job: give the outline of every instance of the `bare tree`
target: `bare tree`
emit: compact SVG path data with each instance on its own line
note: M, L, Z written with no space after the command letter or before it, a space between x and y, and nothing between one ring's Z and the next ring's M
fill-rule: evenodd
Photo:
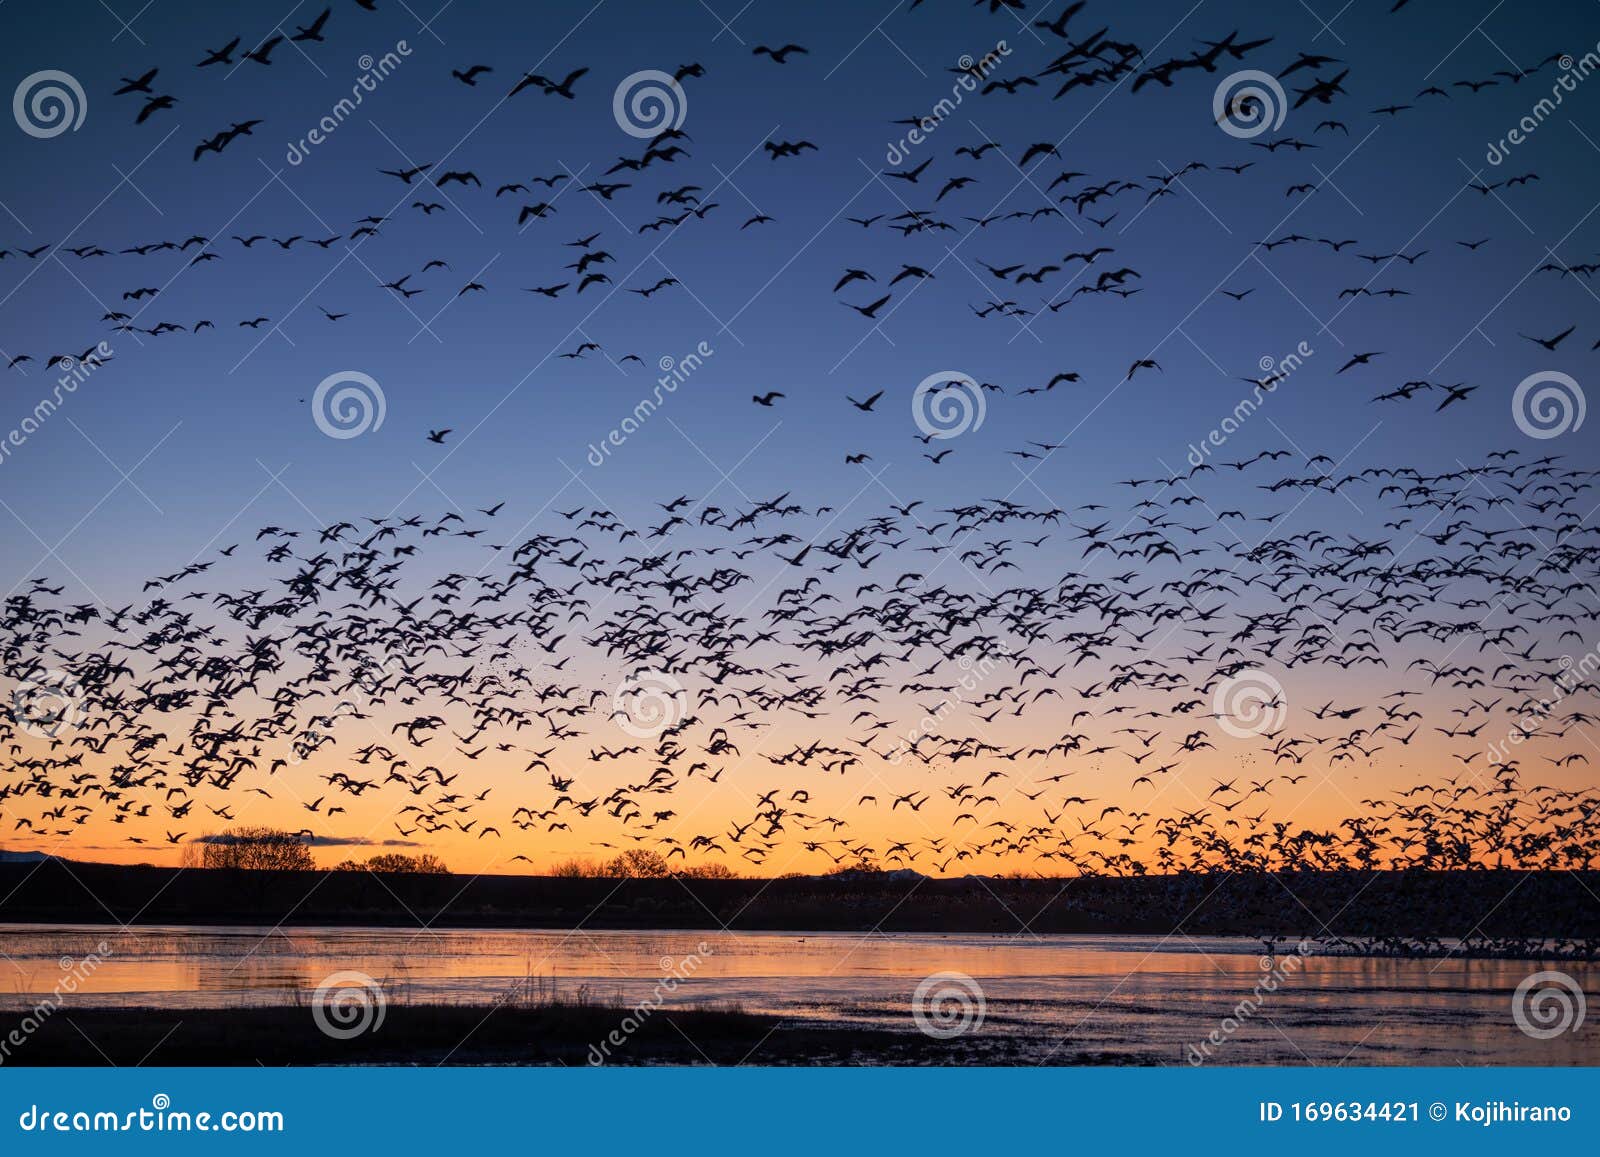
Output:
M241 827L221 834L202 837L201 867L213 869L221 868L250 870L308 870L314 867L310 850L301 837L293 833L264 827Z

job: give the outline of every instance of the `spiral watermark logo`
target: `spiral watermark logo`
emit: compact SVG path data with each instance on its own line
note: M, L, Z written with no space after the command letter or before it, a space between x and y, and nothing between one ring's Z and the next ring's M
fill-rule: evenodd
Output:
M380 1030L385 1017L387 1001L380 983L368 974L357 971L340 971L330 975L318 986L313 995L313 1018L320 1031L330 1038L344 1040Z
M1259 70L1241 70L1224 78L1214 91L1213 110L1217 122L1224 132L1238 139L1251 139L1269 131L1275 131L1283 126L1288 107L1284 89L1275 77Z
M670 674L655 669L633 673L623 680L613 695L613 717L624 732L637 738L652 738L686 718L688 713L688 695L681 683Z
M369 375L356 371L343 371L328 376L319 383L312 398L313 417L318 429L329 437L342 440L353 438L380 428L386 415L386 398L381 386Z
M1551 970L1531 974L1518 985L1511 999L1512 1020L1525 1035L1535 1039L1550 1039L1580 1029L1586 1016L1586 998L1582 988L1568 973Z
M928 437L942 440L953 438L982 426L986 413L986 404L981 386L972 378L959 372L944 371L926 377L916 387L911 400L912 416L919 430Z
M1281 727L1287 714L1283 687L1272 675L1258 668L1242 672L1218 685L1213 697L1213 713L1223 731L1236 738L1248 738L1261 735Z
M83 88L73 76L60 70L42 70L25 77L14 92L13 110L16 123L26 134L39 139L49 139L81 127L87 115L87 101Z
M1569 375L1555 371L1545 371L1530 375L1517 386L1512 399L1512 416L1519 430L1531 438L1546 440L1580 429L1586 414L1586 396L1580 384Z
M930 975L919 983L912 996L912 1015L918 1029L927 1036L942 1040L952 1039L981 1028L985 1017L986 1001L980 985L972 976L956 971L942 971Z
M687 114L687 95L681 84L671 75L658 70L642 70L629 75L618 84L613 97L613 114L618 126L629 135L642 139L652 139L665 132L681 128Z
M50 669L17 687L12 694L12 717L17 726L28 734L40 739L54 739L63 731L75 726L81 714L83 696L81 687L72 676L62 670Z

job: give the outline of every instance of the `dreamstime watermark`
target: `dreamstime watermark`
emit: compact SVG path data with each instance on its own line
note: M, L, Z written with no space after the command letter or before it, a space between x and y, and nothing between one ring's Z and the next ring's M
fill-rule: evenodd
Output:
M912 1018L919 1031L933 1039L950 1040L981 1029L986 1015L986 997L979 982L969 975L958 971L940 971L927 976L916 986L911 999Z
M24 1132L90 1133L109 1132L113 1133L264 1132L281 1133L285 1131L284 1113L274 1110L223 1110L219 1112L171 1109L171 1097L164 1092L152 1096L150 1106L122 1112L103 1110L56 1110L32 1104L18 1116L18 1128Z
M1009 660L1013 657L1002 645L998 655L984 655L974 660L964 653L957 661L962 672L957 683L933 709L925 714L884 757L889 764L898 765L924 739L936 735L938 726L953 712L966 701L969 694L977 689L987 679L1002 660Z
M21 730L38 739L56 739L62 731L75 727L82 710L84 695L80 684L71 674L61 669L50 668L24 682L12 692L12 719Z
M1275 952L1261 957L1259 962L1263 975L1254 985L1250 995L1239 1001L1202 1042L1188 1045L1186 1058L1191 1066L1203 1066L1245 1024L1258 1014L1267 997L1276 992L1293 976L1304 969L1307 958L1314 954L1315 946L1311 941L1301 940L1291 953L1281 955Z
M351 698L342 698L329 712L313 716L307 721L307 725L290 739L288 762L297 767L306 761L323 745L335 741L334 729L343 718L363 717L361 705ZM351 678L350 686L360 690L369 702L378 699L388 679L404 667L396 658L388 658L378 662L363 660Z
M376 60L369 54L363 54L357 61L360 74L351 88L351 96L340 98L305 136L287 144L286 160L289 165L297 166L305 160L312 149L325 142L364 101L365 96L375 91L380 83L393 73L412 52L407 40L401 39L396 42L394 48Z
M605 464L614 449L619 448L646 423L656 410L714 354L714 349L707 341L701 341L692 352L676 359L665 355L657 362L661 373L650 395L640 399L629 414L598 443L590 443L586 459L590 465L597 468Z
M980 428L986 416L986 402L980 384L968 375L953 371L941 371L925 378L917 385L911 398L911 409L914 422L923 435L933 439L946 440Z
M1284 689L1277 679L1264 670L1253 668L1239 673L1219 684L1213 695L1213 714L1222 730L1234 738L1253 738L1282 727L1287 711Z
M621 730L636 738L653 738L684 720L688 716L689 698L684 686L671 674L658 670L644 670L632 674L623 679L614 693L612 716Z
M49 139L81 127L87 116L87 100L83 89L75 77L61 70L42 70L25 77L14 90L13 105L14 120L24 133L38 139Z
M335 741L334 730L340 720L360 714L359 707L347 700L343 700L326 713L311 717L304 729L296 733L290 741L287 762L293 766L298 766L310 759L321 746Z
M386 415L386 396L378 382L369 375L358 371L348 370L332 374L322 380L315 389L311 404L315 423L320 431L331 438L346 440L380 429Z
M4 463L13 453L27 442L63 404L67 396L74 394L100 367L112 358L112 348L108 342L102 340L81 358L66 356L56 359L52 367L61 371L50 394L38 400L31 411L0 440L0 464Z
M330 1038L344 1040L379 1030L385 1020L387 1000L381 983L366 973L347 969L330 975L313 991L312 1014L318 1029Z
M642 139L653 139L663 133L680 129L687 115L687 95L681 83L673 76L659 70L642 70L625 77L616 87L613 97L613 114L618 127L630 135Z
M962 104L966 95L978 91L979 87L994 71L1003 59L1010 55L1011 49L1005 40L1000 40L992 50L976 61L969 55L964 55L958 59L959 78L952 87L950 95L941 99L929 114L924 116L898 141L886 145L885 161L892 165L901 164L910 154L912 150L924 143Z
M1562 655L1559 661L1561 671L1555 676L1553 693L1540 697L1536 704L1525 701L1525 709L1509 730L1504 740L1490 744L1486 750L1490 764L1505 764L1510 751L1538 733L1543 724L1553 713L1558 705L1575 692L1597 687L1593 678L1600 669L1600 654L1592 649L1575 660L1569 655Z
M1225 133L1238 139L1250 139L1282 127L1288 111L1288 103L1283 87L1275 77L1259 70L1246 69L1235 72L1222 79L1214 91L1213 110L1217 123Z
M1511 405L1513 419L1519 430L1530 438L1546 440L1580 429L1586 416L1586 396L1580 384L1569 375L1556 371L1543 371L1528 375L1514 390Z
M1189 465L1196 468L1204 464L1214 450L1221 448L1263 404L1267 398L1305 362L1315 351L1306 341L1300 341L1293 352L1276 359L1264 355L1257 364L1265 376L1256 380L1251 394L1239 400L1228 415L1197 444L1191 442L1186 459Z
M1518 1029L1531 1038L1542 1040L1552 1039L1566 1033L1576 1033L1583 1025L1586 1014L1586 996L1581 986L1569 973L1553 970L1532 973L1518 985L1511 998L1512 1019Z
M520 635L508 640L504 647L489 661L486 670L499 679L520 679L519 672L525 673L528 668L539 666L548 658L548 654L538 639L530 635Z
M110 946L103 940L96 944L94 950L79 958L63 955L58 962L61 974L50 992L42 996L24 1015L18 1024L0 1038L0 1066L11 1058L13 1050L22 1048L26 1042L63 1004L63 998L76 993L82 984L97 971L103 960L111 954Z
M606 1064L615 1049L619 1049L660 1009L683 982L691 977L713 953L711 947L703 941L695 945L695 951L676 960L669 956L662 957L659 963L664 975L653 987L649 995L633 1007L620 1023L598 1044L590 1046L587 1059L590 1066L597 1067Z
M1541 98L1500 141L1488 143L1485 158L1490 165L1497 166L1504 162L1514 148L1524 143L1563 102L1564 96L1575 91L1578 85L1600 67L1600 44L1575 61L1570 54L1563 55L1556 61L1563 71L1551 87L1550 96Z

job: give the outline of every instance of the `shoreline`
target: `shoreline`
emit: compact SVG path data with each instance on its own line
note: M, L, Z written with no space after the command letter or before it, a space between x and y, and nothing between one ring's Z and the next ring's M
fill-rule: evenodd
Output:
M62 1006L36 1024L0 1067L143 1066L487 1066L565 1067L1018 1064L1037 1043L1029 1037L976 1033L957 1039L939 1039L915 1032L791 1020L732 1007L663 1007L639 1015L638 1006L559 1002L534 1004L388 1004L381 1015L354 1022L308 1004L202 1010ZM1061 1063L1108 1063L1109 1054L1072 1052ZM0 1037L15 1028L20 1014L0 1014ZM1111 1063L1138 1064L1138 1059L1119 1059Z
M1495 869L1449 872L1214 873L1165 876L1037 878L994 877L932 878L902 873L730 880L371 874L366 872L258 872L156 868L48 861L34 864L0 864L0 888L7 925L372 928L428 926L455 929L822 933L1187 935L1319 940L1337 952L1341 941L1380 953L1426 954L1462 934L1462 912L1484 912L1469 950L1492 955L1549 942L1566 942L1568 956L1600 957L1600 871L1529 872ZM1499 902L1514 892L1516 904Z

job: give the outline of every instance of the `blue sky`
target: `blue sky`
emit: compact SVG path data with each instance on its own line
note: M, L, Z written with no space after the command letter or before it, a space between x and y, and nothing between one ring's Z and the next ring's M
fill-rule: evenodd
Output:
M726 530L648 537L678 496L733 512L784 494L808 514L787 532L826 537L918 500L915 535L954 505L996 499L1067 511L1012 569L985 573L911 535L870 576L887 592L908 571L934 596L1126 573L1121 588L1144 582L1138 562L1083 557L1083 526L1135 527L1148 491L1123 484L1188 470L1192 448L1225 428L1216 461L1284 453L1271 468L1204 475L1205 507L1180 484L1161 496L1171 513L1206 529L1207 566L1272 534L1394 535L1402 567L1433 549L1365 484L1334 493L1259 490L1267 478L1406 466L1431 475L1468 470L1504 449L1595 465L1595 422L1539 440L1513 418L1514 392L1532 373L1565 373L1582 399L1600 335L1591 281L1538 267L1592 262L1600 248L1600 81L1580 80L1500 165L1484 157L1556 84L1552 55L1593 53L1600 42L1600 7L1362 1L1318 15L1314 4L1089 3L1069 29L1140 45L1147 67L1224 40L1271 42L1133 92L1135 73L1056 98L1047 68L1066 42L1030 21L1057 17L1061 3L995 12L960 0L915 5L628 2L334 6L320 42L276 44L265 67L238 54L314 21L322 5L259 9L259 5L67 3L0 10L0 76L23 96L44 71L66 73L82 94L82 125L53 135L8 124L0 187L0 350L7 358L0 430L24 431L0 461L1 580L9 594L46 575L69 601L121 606L145 598L145 581L250 542L195 589L256 590L283 577L261 564L258 527L294 528L302 559L333 522L462 512L484 537L430 542L414 596L438 573L487 569L499 545L577 528L563 513L604 508L642 536L611 553L718 544L750 574L738 614L799 577L768 548L737 558ZM1342 75L1343 95L1284 110L1279 128L1245 140L1216 123L1215 94L1234 71L1282 74L1303 52L1331 58L1283 77L1284 96ZM702 64L680 89L681 155L631 171L646 146L619 122L612 97L629 76ZM921 440L913 410L918 384L958 374L983 384L983 422L950 439ZM330 437L314 411L321 382L374 382L384 419L351 438ZM1374 673L1333 657L1294 685L1296 723L1321 736L1320 700L1373 690ZM994 92L970 94L922 142L887 160L903 124L958 91L959 60L992 53ZM36 421L59 376L45 360L107 342L114 356ZM1212 771L1267 763L1258 748L1198 758L1190 803L1206 801ZM733 811L769 788L772 773L748 743ZM1393 748L1379 762L1392 787L1441 754ZM1068 724L1044 709L999 731L1020 745ZM114 89L154 68L153 91L176 99L135 124L144 98ZM626 671L592 648L571 669L605 687ZM559 80L582 68L572 96L510 88L527 71ZM1071 287L1122 269L1128 295L1069 295ZM703 215L648 232L681 188ZM847 608L862 575L847 566L819 586ZM1293 353L1293 370L1263 399L1246 382ZM806 741L822 727L793 711L768 739ZM1385 687L1402 681L1416 632L1389 647ZM580 253L601 251L608 281L578 290ZM195 159L196 145L248 120L253 131ZM1150 662L1174 662L1193 642L1160 635ZM890 220L919 212L950 226L902 234ZM694 354L696 366L659 392L660 365ZM198 236L211 241L137 257L121 249ZM1342 781L1323 802L1325 819L1367 786ZM598 467L590 448L644 414ZM1226 509L1283 516L1271 526L1219 520ZM1115 189L1079 213L1069 195L1108 182ZM1034 286L988 271L1056 266ZM1371 400L1411 380L1431 386L1406 402ZM235 65L195 66L238 35ZM813 142L797 157L768 157L766 142ZM998 293L1029 314L978 316ZM430 184L382 174L434 162ZM1252 587L1227 611L1245 615L1269 597ZM1090 272L1064 255L1109 246ZM902 693L896 723L915 724L915 693ZM856 805L859 785L839 779L837 808ZM780 65L754 47L806 46ZM520 207L544 201L552 210L519 227ZM607 201L577 185L628 184ZM359 108L335 111L367 74ZM890 293L874 320L852 310ZM495 782L521 782L520 753ZM886 175L927 163L916 184ZM1446 386L1473 390L1441 412ZM848 268L875 278L833 288ZM471 86L451 73L489 65ZM273 822L300 822L295 799ZM1018 167L1038 143L1056 152Z
M8 586L69 531L59 558L111 602L135 579L265 523L509 502L508 515L598 499L641 520L655 496L763 497L803 483L816 500L890 501L843 453L867 451L893 495L1017 494L1066 506L1107 497L1112 479L1159 474L1234 408L1258 362L1307 344L1316 352L1229 447L1241 457L1288 444L1362 465L1404 459L1443 468L1508 440L1510 390L1532 369L1587 370L1592 337L1547 357L1515 334L1555 332L1594 309L1581 280L1529 274L1548 250L1575 261L1594 253L1595 92L1581 89L1491 177L1537 170L1542 180L1492 197L1463 189L1485 151L1548 87L1554 73L1423 104L1395 119L1367 113L1422 89L1595 45L1597 20L1588 8L1550 4L1538 19L1492 4L1353 5L1325 30L1306 6L1148 4L1075 18L1164 57L1227 34L1275 38L1244 63L1276 73L1303 50L1348 61L1347 98L1291 111L1282 131L1321 147L1268 154L1213 127L1211 75L1189 72L1173 87L971 96L911 159L935 158L920 186L878 179L896 120L950 93L956 59L1008 45L998 76L1039 71L1061 42L966 4L781 6L758 0L724 28L709 6L611 3L427 8L336 6L322 44L278 47L271 66L193 68L206 49L267 34L267 13L158 2L124 28L97 2L6 11L5 77L58 67L81 79L89 105L82 129L43 141L10 131L0 230L11 247L49 241L114 248L201 233L223 260L186 269L187 253L0 264L0 343L39 359L6 387L17 420L44 391L43 355L111 339L117 358L0 469L0 492L25 524L9 531ZM708 75L686 80L688 157L646 173L611 203L566 190L554 215L521 232L498 184L568 169L589 178L639 147L612 119L611 90L630 72L693 62ZM978 264L1042 263L1100 243L1144 276L1134 299L1084 298L1028 324L971 315L993 282ZM1062 167L1139 182L1197 159L1212 166L1142 213L1144 191L1123 193L1107 230L1060 217L974 228L960 217L1044 204L1039 189ZM907 406L917 381L948 369L1008 387L941 466L922 460ZM387 399L384 427L347 442L323 437L308 414L315 384L344 369L372 375ZM706 343L715 354L601 470L583 457L651 389L651 365ZM404 40L410 55L300 166L284 154L356 81L362 54L380 56ZM936 272L874 327L838 303L878 295L829 289L845 266L869 267L884 281L905 262ZM416 195L376 170L439 158L479 173L488 189L450 188L447 209L427 217L408 207ZM521 290L563 279L569 240L599 230L618 284L548 301ZM215 319L216 331L133 340L97 320L128 288L164 286L140 321ZM938 205L957 230L907 238L843 218L930 208L939 183L960 172L979 178ZM1365 399L1410 377L1483 385L1468 403L1436 417L1427 403L1368 405ZM227 236L347 233L365 215L393 216L379 236L349 247L243 250ZM656 214L655 191L691 182L720 207L672 234L633 232ZM1413 296L1340 303L1338 289L1366 283L1372 268L1351 253L1430 252L1377 278ZM178 105L134 126L139 96L112 96L117 79L154 67ZM501 101L514 78L531 68L560 75L588 66L572 102L533 91ZM988 137L1014 162L1033 141L1061 142L1030 181L994 151L977 164L952 152ZM1293 231L1360 241L1337 255L1317 245L1253 252L1252 241ZM197 141L250 116L265 122L222 154L188 159ZM380 286L437 256L452 268L412 278L427 291L404 306ZM1027 479L1005 452L1032 439L1068 443ZM624 372L606 358L558 359L587 338L647 363ZM767 138L816 140L820 151L772 162L758 148ZM1012 395L1069 368L1083 381L1036 398ZM750 53L756 43L808 46L781 67ZM1153 352L1164 371L1119 384L1128 363ZM683 283L645 301L621 290L668 276ZM448 75L475 62L496 70L470 89ZM1351 352L1385 350L1371 367L1334 375ZM882 388L887 396L869 416L844 403ZM321 9L303 4L280 22L290 32ZM1312 130L1327 115L1346 121L1350 136ZM1241 304L1213 295L1215 286L1256 291ZM788 396L770 410L748 401L771 388ZM1044 295L1014 285L1007 294L1032 309ZM1284 196L1301 181L1323 184L1309 199ZM1238 178L1215 166L1249 160L1256 166ZM424 438L441 426L455 431L442 449ZM475 276L488 292L453 298ZM1493 237L1475 253L1451 242ZM739 229L758 210L776 222ZM332 325L316 307L351 315Z

